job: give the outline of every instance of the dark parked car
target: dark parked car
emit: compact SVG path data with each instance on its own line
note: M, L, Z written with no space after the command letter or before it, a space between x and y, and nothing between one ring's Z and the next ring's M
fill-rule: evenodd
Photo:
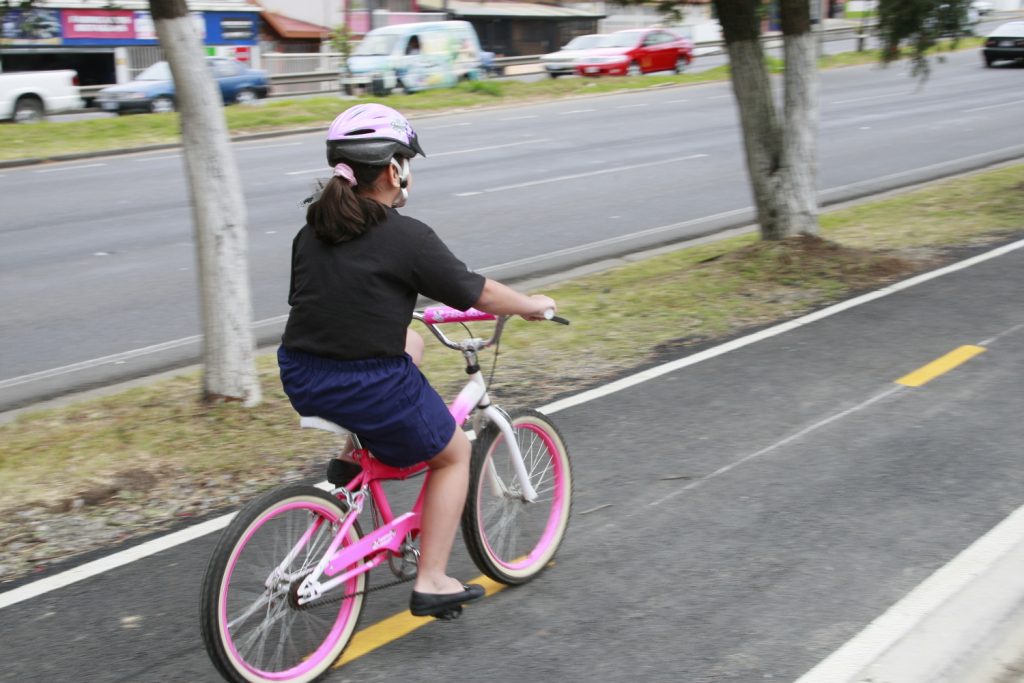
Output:
M615 75L633 75L670 70L681 72L692 60L692 42L668 30L662 29L630 29L607 34L597 47L586 50L575 60L575 73L584 76Z
M143 71L133 81L104 88L96 95L95 104L101 109L119 114L131 112L166 112L175 110L175 89L169 64L161 60ZM220 89L224 103L250 103L267 96L269 87L266 71L249 68L235 60L213 57L206 60Z
M1024 61L1024 21L1016 21L1002 24L989 34L982 49L983 57L986 66L991 67L996 61L1007 60Z

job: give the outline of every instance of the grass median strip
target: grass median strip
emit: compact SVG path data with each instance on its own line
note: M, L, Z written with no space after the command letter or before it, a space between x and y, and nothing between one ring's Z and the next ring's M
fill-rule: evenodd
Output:
M822 237L762 243L751 234L678 250L548 288L572 323L570 327L511 321L502 345L492 393L504 406L537 405L598 384L720 338L791 317L940 264L969 249L1024 233L1024 166L1010 166L932 185L912 192L823 214ZM180 520L234 507L268 486L321 473L327 454L336 446L330 434L298 429L297 420L280 388L273 354L257 358L265 402L252 410L233 404L205 406L198 399L199 376L193 373L57 408L24 413L0 428L0 581L20 576L63 558L70 546L81 552L169 526ZM444 396L450 396L464 381L461 358L427 337L429 346L424 370ZM494 357L481 359L486 371Z

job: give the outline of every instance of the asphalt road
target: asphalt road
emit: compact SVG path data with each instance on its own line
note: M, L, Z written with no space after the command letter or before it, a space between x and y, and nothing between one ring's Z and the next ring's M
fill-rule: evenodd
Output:
M430 223L465 261L482 272L505 279L535 274L750 222L753 212L730 84L719 83L414 119L429 157L416 163L409 213ZM179 154L174 150L0 170L5 216L0 232L0 314L6 330L0 342L0 410L46 397L194 361L198 352L194 260L190 213ZM824 204L1019 156L1024 150L1018 133L1020 69L983 69L975 53L954 54L923 84L910 79L904 68L854 67L823 72L821 85L820 194ZM304 218L300 202L324 170L322 132L234 144L248 203L251 269L257 334L265 343L277 339L285 310L290 239Z
M533 583L486 598L453 624L432 623L347 665L329 676L328 681L620 681L744 683L796 680L1024 502L1024 471L1020 466L1024 404L1019 375L1024 363L1024 319L1018 297L1024 289L1024 247L1004 255L855 307L768 334L644 382L565 407L554 415L573 453L576 497L573 522L555 565ZM198 638L198 588L214 539L212 535L0 610L4 657L0 680L158 683L217 681ZM980 345L980 354L914 388L895 381L964 345ZM408 592L398 588L370 595L364 627L403 610ZM467 579L478 573L458 549L452 571Z

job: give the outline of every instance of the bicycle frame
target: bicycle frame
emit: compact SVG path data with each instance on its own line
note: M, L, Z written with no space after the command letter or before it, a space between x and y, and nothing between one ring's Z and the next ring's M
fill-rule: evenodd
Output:
M334 491L343 497L350 510L317 566L303 581L298 590L298 603L303 604L317 599L329 591L379 566L391 556L401 554L407 539L416 538L420 529L422 504L429 470L412 510L395 518L383 489L382 481L407 479L427 469L425 462L409 468L391 467L371 457L366 449L358 448L352 454L364 469L349 484ZM525 500L530 503L537 499L537 493L531 484L513 428L505 414L490 402L485 381L477 360L477 352L498 342L506 319L472 309L464 312L438 305L413 316L423 322L445 346L462 352L467 363L468 381L448 408L457 425L462 425L476 409L473 428L479 432L481 415L496 424L504 436L512 454L512 463ZM436 328L438 324L496 320L495 331L489 340L473 339L453 341ZM367 493L380 514L381 524L357 542L343 549L341 545L363 510ZM267 580L268 587L281 575L323 521L317 518ZM508 493L495 473L493 463L489 463L487 473L489 484L497 496ZM334 432L342 431L336 425L321 419L303 418L303 426L319 428Z

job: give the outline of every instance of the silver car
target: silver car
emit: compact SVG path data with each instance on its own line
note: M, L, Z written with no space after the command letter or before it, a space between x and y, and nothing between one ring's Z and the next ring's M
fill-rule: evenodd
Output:
M580 57L584 51L599 46L606 36L598 34L588 34L574 38L557 52L546 54L541 57L541 61L546 71L553 79L561 75L570 75L574 73L575 60Z

